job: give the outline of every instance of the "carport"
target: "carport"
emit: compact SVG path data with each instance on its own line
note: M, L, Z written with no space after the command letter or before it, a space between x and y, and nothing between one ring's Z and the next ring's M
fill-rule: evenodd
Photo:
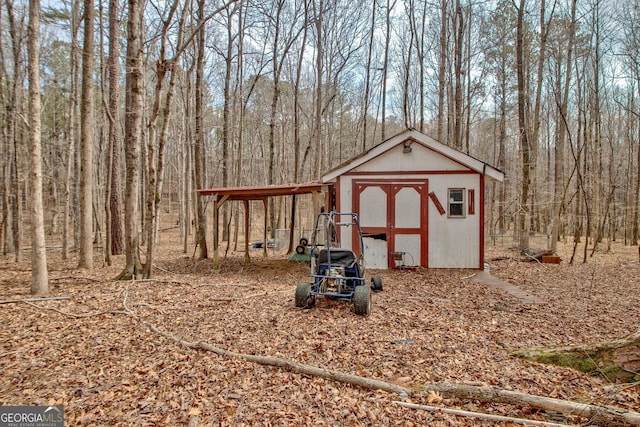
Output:
M311 194L323 203L328 201L327 197L331 184L313 182L304 184L286 184L266 186L240 187L199 189L195 192L200 196L210 197L213 205L213 269L219 269L219 250L218 246L219 232L219 209L228 201L243 201L245 216L245 261L249 262L250 216L250 201L262 201L264 208L264 218L263 237L265 243L263 247L265 257L267 253L268 207L268 197L285 196L292 196L290 225L289 248L291 248L293 243L295 223L296 195Z

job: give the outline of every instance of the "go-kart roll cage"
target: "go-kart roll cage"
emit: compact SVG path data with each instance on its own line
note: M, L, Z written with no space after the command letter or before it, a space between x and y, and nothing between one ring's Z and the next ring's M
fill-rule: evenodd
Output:
M342 213L333 211L320 213L317 217L311 241L311 248L310 276L313 280L311 288L311 295L322 295L335 298L352 300L356 286L365 285L365 277L364 248L361 229L359 223L359 219L357 213ZM359 249L357 253L349 249L340 248L339 240L340 236L339 230L343 227L355 227L358 234ZM348 237L353 237L351 232Z

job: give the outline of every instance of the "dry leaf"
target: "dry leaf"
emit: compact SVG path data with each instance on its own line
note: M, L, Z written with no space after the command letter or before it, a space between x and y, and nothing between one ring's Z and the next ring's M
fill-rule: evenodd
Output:
M442 402L443 401L443 397L438 392L431 390L430 390L427 395L427 399L426 399L428 403L434 403L438 404Z

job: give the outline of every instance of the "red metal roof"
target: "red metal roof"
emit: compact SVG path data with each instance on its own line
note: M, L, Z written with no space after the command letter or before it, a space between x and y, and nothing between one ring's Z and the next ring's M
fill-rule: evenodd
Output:
M259 200L274 196L283 196L299 194L307 194L316 192L320 192L324 189L328 188L327 184L316 182L301 184L288 184L264 186L234 187L222 188L200 189L195 191L203 196L217 196L219 199L224 198L227 200Z

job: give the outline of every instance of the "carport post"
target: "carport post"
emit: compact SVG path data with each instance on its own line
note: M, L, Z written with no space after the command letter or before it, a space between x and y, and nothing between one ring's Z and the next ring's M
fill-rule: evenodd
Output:
M218 201L218 195L215 195L213 205L213 248L213 269L218 271L219 267L219 246L218 242L219 234L219 210L222 205L226 202L230 195L225 195Z
M293 245L294 239L295 220L296 206L296 194L292 195L291 212L290 224L289 237L289 241L287 253L288 254L292 253L294 248L294 243Z
M249 250L250 228L250 223L249 219L250 217L249 213L250 205L248 200L243 200L244 207L245 213L245 245L244 243L245 250L244 261L248 263L250 262Z
M219 231L218 226L219 215L218 208L219 210L218 200L218 196L214 194L213 199L213 235L212 248L213 252L212 257L212 266L215 271L219 269L218 235Z
M267 252L268 240L267 242L268 214L268 198L264 198L263 200L264 210L264 220L263 241L264 241L263 248L263 257L267 257L268 256Z
M262 233L264 238L264 245L262 245L262 255L265 259L267 256L267 245L268 247L267 238L267 225L269 221L269 199L265 197L266 198L262 199L262 203L264 206L264 229Z

